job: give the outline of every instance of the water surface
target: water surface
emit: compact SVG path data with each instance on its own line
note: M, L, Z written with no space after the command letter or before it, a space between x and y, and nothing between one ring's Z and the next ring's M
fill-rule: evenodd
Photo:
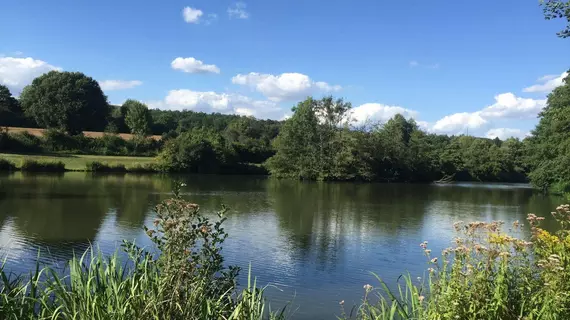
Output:
M230 235L223 249L227 262L243 267L242 280L250 263L259 282L275 284L279 289L269 289L273 308L292 301L289 307L295 319L317 319L330 318L340 313L338 302L344 299L347 306L357 304L362 295L364 283L377 284L370 272L375 272L388 282L395 282L399 275L408 271L415 276L422 276L428 266L418 243L427 239L434 252L449 245L454 235L452 225L456 221L493 220L524 221L528 212L546 215L564 200L559 198L537 194L526 185L473 183L448 185L328 183L308 183L239 176L185 176L184 197L200 205L204 213L213 213L224 204L230 208L226 228ZM0 176L0 255L7 257L8 268L15 272L26 272L35 266L38 249L42 252L42 262L60 265L75 253L80 253L92 243L109 253L114 252L122 239L134 240L145 247L151 245L141 228L153 220L153 206L170 195L173 178L150 175L111 175L95 176L83 173L68 173L57 175L27 175L15 173Z

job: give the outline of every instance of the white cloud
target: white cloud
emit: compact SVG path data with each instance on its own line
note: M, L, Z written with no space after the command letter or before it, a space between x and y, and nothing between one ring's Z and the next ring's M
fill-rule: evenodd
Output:
M538 79L539 84L532 85L523 89L524 92L543 92L548 93L555 89L563 84L563 79L568 76L568 72L565 72L559 75L546 75Z
M121 90L133 88L142 85L142 81L136 80L125 81L123 80L103 80L105 81L100 81L99 84L102 90L106 91Z
M417 111L412 110L408 109L398 106L392 106L376 103L366 103L352 109L351 114L352 118L359 124L364 124L369 121L374 122L385 122L392 118L397 114L401 114L406 118L417 118L419 114Z
M247 19L249 18L249 14L246 10L246 4L243 2L236 2L234 6L227 9L228 14L230 18Z
M210 64L205 64L200 60L190 57L186 58L178 57L171 62L171 67L176 70L180 70L184 72L191 73L213 73L220 74L220 69L216 65Z
M488 118L535 118L538 114L546 105L546 100L540 100L516 97L513 93L505 93L495 96L495 103L492 105L485 108L481 111L481 116Z
M450 115L446 116L438 121L433 125L432 130L438 132L452 134L461 134L468 129L477 129L487 125L488 121L481 116L480 112L476 112L472 113L462 112L464 113L457 113Z
M301 99L318 92L329 92L341 90L341 86L337 85L331 85L325 82L315 82L306 75L298 73L284 73L280 75L263 74L252 72L248 74L238 74L231 79L234 84L245 85L249 86L267 97L273 101L283 101Z
M219 93L211 91L195 91L187 89L170 90L164 101L150 101L147 103L151 108L155 108L173 110L189 110L207 112L217 112L229 114L233 113L242 115L259 117L264 118L276 118L284 112L275 102L264 100L255 100L242 95L226 93Z
M486 137L490 139L498 138L501 140L505 140L511 137L519 138L523 138L528 135L528 132L524 132L523 130L511 128L493 128L495 129L491 129L486 133Z
M452 134L462 134L469 130L482 129L489 126L494 120L509 119L530 119L535 118L538 114L546 105L546 100L531 99L518 97L512 93L504 93L495 96L495 103L478 111L470 113L466 112L449 115L439 120L432 126L431 130L436 132Z
M203 16L203 12L201 10L189 7L185 7L183 10L183 17L185 21L185 22L190 23L198 24L200 21L201 16Z
M440 65L439 63L429 64L425 64L421 63L416 60L413 60L409 62L409 64L410 68L421 67L431 69L437 69L441 66Z
M31 83L33 79L43 74L53 70L61 70L61 68L52 65L44 61L29 57L25 58L7 57L0 57L0 84L6 85L14 95L18 95L25 86Z

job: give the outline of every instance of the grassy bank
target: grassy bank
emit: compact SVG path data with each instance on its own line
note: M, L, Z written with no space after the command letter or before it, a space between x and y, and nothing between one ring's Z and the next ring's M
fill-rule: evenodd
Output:
M20 169L24 159L34 160L40 162L47 162L51 163L62 162L65 166L65 170L72 171L85 171L89 164L96 162L99 163L103 163L112 166L118 166L122 165L126 168L144 167L155 163L155 158L151 157L138 157L116 156L83 155L68 155L64 154L44 155L32 155L8 153L0 153L0 159L5 159L15 164L17 169Z

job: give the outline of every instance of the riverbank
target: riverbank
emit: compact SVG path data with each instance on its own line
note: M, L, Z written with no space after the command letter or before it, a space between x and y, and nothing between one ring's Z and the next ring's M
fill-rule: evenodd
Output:
M92 155L62 154L41 154L43 155L32 154L0 153L0 159L4 159L14 164L16 170L21 170L25 160L30 160L42 163L63 163L65 171L94 171L88 169L88 164L91 168L93 163L98 163L113 167L124 167L128 172L129 169L150 167L157 163L155 157L106 156Z

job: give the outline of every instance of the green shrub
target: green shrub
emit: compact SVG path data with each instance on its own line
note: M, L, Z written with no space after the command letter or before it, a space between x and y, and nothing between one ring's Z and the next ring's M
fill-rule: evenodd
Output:
M7 159L0 158L0 171L14 171L16 168L15 164L10 161L6 160Z
M539 222L544 219L533 214L529 214L527 219L530 225L531 241L519 239L503 232L503 222L475 222L467 224L460 222L454 225L458 235L454 241L454 246L443 250L440 257L433 256L426 242L420 244L427 258L429 266L427 279L416 281L409 275L405 276L403 284L398 284L397 293L391 291L379 277L381 287L378 291L370 285L365 285L365 294L364 301L357 311L357 319L417 319L421 320L450 319L502 319L506 320L531 319L570 319L570 247L570 205L558 206L552 214L559 224L559 231L553 234L539 227ZM509 230L520 234L521 225L517 220ZM371 297L376 293L379 298L377 304ZM344 318L349 317L343 312Z
M42 143L40 138L31 134L27 132L19 132L17 133L3 133L1 138L2 142L2 149L7 151L16 152L23 152L27 153L36 152L43 152Z
M20 167L21 171L30 172L65 172L65 165L62 161L54 162L46 162L38 161L30 159L23 159Z
M110 172L123 173L127 171L124 165L122 164L109 164L103 163L96 161L91 161L93 162L88 162L86 165L86 171L95 172Z

